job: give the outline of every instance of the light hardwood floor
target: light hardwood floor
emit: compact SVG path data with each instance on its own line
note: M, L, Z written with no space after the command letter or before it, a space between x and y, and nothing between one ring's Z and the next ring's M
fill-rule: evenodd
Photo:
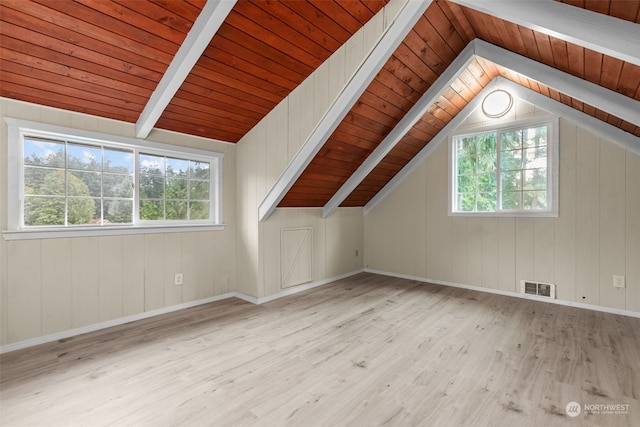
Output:
M0 422L3 426L79 425L90 426L376 426L640 426L640 319L367 274L363 274L257 307L234 298L69 339L1 355ZM625 414L598 414L585 412L585 405L628 404ZM565 405L572 401L582 404L583 412L575 418L565 415Z

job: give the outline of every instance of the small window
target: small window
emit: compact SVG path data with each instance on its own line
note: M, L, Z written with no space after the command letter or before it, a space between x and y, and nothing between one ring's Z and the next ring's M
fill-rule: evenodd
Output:
M140 182L139 187L139 217L141 221L173 220L182 221L208 220L210 216L211 195L210 163L206 162L144 153L139 155Z
M27 122L32 126L19 127L26 122L7 119L10 131L10 191L19 202L16 206L10 205L8 232L95 230L141 229L157 227L173 227L221 225L221 155L204 151L77 131L77 136L67 129Z
M450 149L452 161L451 186L451 213L471 215L544 216L554 216L557 212L557 190L556 175L557 165L554 121L538 123L527 123L523 125L481 131L452 137Z

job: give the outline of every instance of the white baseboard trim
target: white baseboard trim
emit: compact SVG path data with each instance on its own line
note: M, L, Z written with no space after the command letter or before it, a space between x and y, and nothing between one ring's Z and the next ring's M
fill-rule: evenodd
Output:
M83 334L148 318L201 305L235 297L247 302L258 305L300 292L304 291L364 272L364 269L360 269L351 272L330 278L304 284L290 288L274 294L258 298L238 292L230 292L215 296L180 304L140 313L111 320L76 328L0 346L0 354L6 353Z
M67 338L107 328L145 319L156 316L201 305L230 298L237 296L235 292L231 292L220 295L163 308L157 309L123 317L68 330L63 331L22 341L10 344L4 345L0 347L0 354Z
M589 304L557 299L551 299L537 296L502 290L471 285L462 284L420 277L365 268L365 272L427 283L459 288L519 298L532 300L566 306L592 310L602 312L627 316L631 317L640 318L640 312Z
M268 302L290 295L301 292L333 282L364 272L364 269L352 271L344 274L321 280L307 283L284 289L277 293L247 301L257 304L262 304Z

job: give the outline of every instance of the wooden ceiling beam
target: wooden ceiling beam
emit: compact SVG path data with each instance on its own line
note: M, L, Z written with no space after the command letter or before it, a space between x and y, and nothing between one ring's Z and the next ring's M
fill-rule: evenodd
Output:
M553 114L576 122L590 130L635 153L640 154L640 138L624 131L619 128L547 96L502 77L498 76L488 85L444 128L408 163L365 205L363 210L365 215L382 200L408 176L412 170L420 164L435 148L439 144L448 140L448 136L479 106L485 95L499 88L506 90L514 96L548 111Z
M422 97L323 208L323 217L327 217L344 201L395 146L432 105L439 96L466 68L475 57L482 58L530 79L534 80L567 96L589 105L596 105L605 112L640 127L640 102L564 72L478 39L474 39L465 49L446 71ZM476 107L486 92L486 88L477 96L436 135L424 150L430 150L429 146L433 145L457 127ZM415 164L418 160L414 157L401 172ZM392 189L396 182L394 177L390 183ZM386 185L381 191L389 191ZM638 138L628 134L634 141ZM378 200L378 194L371 201ZM637 151L638 144L632 145Z
M537 1L524 1L502 0L489 1L473 0L449 0L455 3L493 16L597 52L640 66L640 48L638 42L640 38L640 25L631 22L551 0Z
M360 66L318 124L302 147L266 195L259 207L259 221L267 220L321 148L374 78L426 10L433 1L411 0L406 3L393 22Z
M593 105L606 112L640 127L640 102L614 91L582 79L552 67L514 53L506 49L491 44L478 39L475 50L476 55L514 72L543 84L548 87L586 104Z
M148 136L167 106L205 50L235 4L237 0L208 0L157 86L148 101L136 123L136 136L143 139Z
M413 127L416 123L440 97L467 67L474 58L476 40L466 46L460 54L405 115L384 139L327 203L323 208L323 217L325 218L332 214L396 145Z

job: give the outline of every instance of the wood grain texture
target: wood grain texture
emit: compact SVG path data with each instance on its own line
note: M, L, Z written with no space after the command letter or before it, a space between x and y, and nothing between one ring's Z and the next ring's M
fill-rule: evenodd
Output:
M433 2L350 111L313 160L280 203L279 207L292 207L297 206L322 207L380 143L411 107L455 58L470 40L461 27L452 23L449 9L446 14L439 2ZM390 160L381 164L360 187L355 190L342 206L362 206L369 200L416 154L421 147L414 146L403 149L399 146L391 156ZM435 122L440 128L461 109L443 96L433 112L431 122ZM358 154L352 153L348 160L341 162L328 154L341 150L345 144L365 150ZM308 181L316 181L315 188L324 187L324 193L306 191ZM394 156L403 160L394 163ZM429 141L423 139L423 146Z
M389 5L389 0L239 0L156 124L157 128L233 142L240 141L291 94L287 102L289 120L286 126L288 158L295 154L340 91L355 69L403 4L400 0ZM0 96L132 123L137 119L206 2L183 0L124 0L92 1L3 0L0 6ZM434 1L384 67L284 199L281 207L323 207L438 77L471 39L479 38L640 101L640 67L458 5L445 0ZM364 206L369 200L475 96L486 78L497 75L497 71L478 68L464 73L443 95L413 129L344 202L342 206ZM639 137L639 127L507 70L499 74ZM565 1L569 5L637 23L640 18L639 0ZM266 172L271 176L279 176L283 166ZM264 147L260 149L268 156L280 157ZM294 88L303 89L293 96Z
M556 0L561 2L595 12L604 14L637 23L640 23L640 3L635 0Z
M638 100L640 68L613 58L604 56L544 34L468 9L458 7L454 13L444 2L435 2L430 7L323 147L280 203L281 207L305 206L310 207L323 207L377 146L464 46L467 37L459 22L469 22L480 38L563 71L588 80ZM469 65L417 123L344 200L340 206L365 206L380 190L422 148L494 77L499 75L633 134L640 134L640 128L559 92L550 89L526 77L479 58ZM363 152L339 157L333 156L345 146L361 148Z
M201 1L84 0L60 2L41 0L20 1L8 0L0 3L0 96L134 123L206 3ZM158 122L157 127L189 134L236 142L382 8L389 0L303 1L239 0Z
M388 1L355 1L339 2L322 0L305 2L260 0L238 2L187 79L186 83L173 99L158 123L159 127L233 142L237 142L283 99L300 84L384 6ZM234 112L234 116L229 118L229 111Z
M536 426L543 425L632 426L640 416L640 402L634 391L640 387L640 319L362 273L327 286L255 307L235 298L3 355L0 359L3 374L0 384L2 425L101 425L348 426ZM617 415L581 414L577 420L565 415L565 405L572 400L584 404L629 404L629 414Z

